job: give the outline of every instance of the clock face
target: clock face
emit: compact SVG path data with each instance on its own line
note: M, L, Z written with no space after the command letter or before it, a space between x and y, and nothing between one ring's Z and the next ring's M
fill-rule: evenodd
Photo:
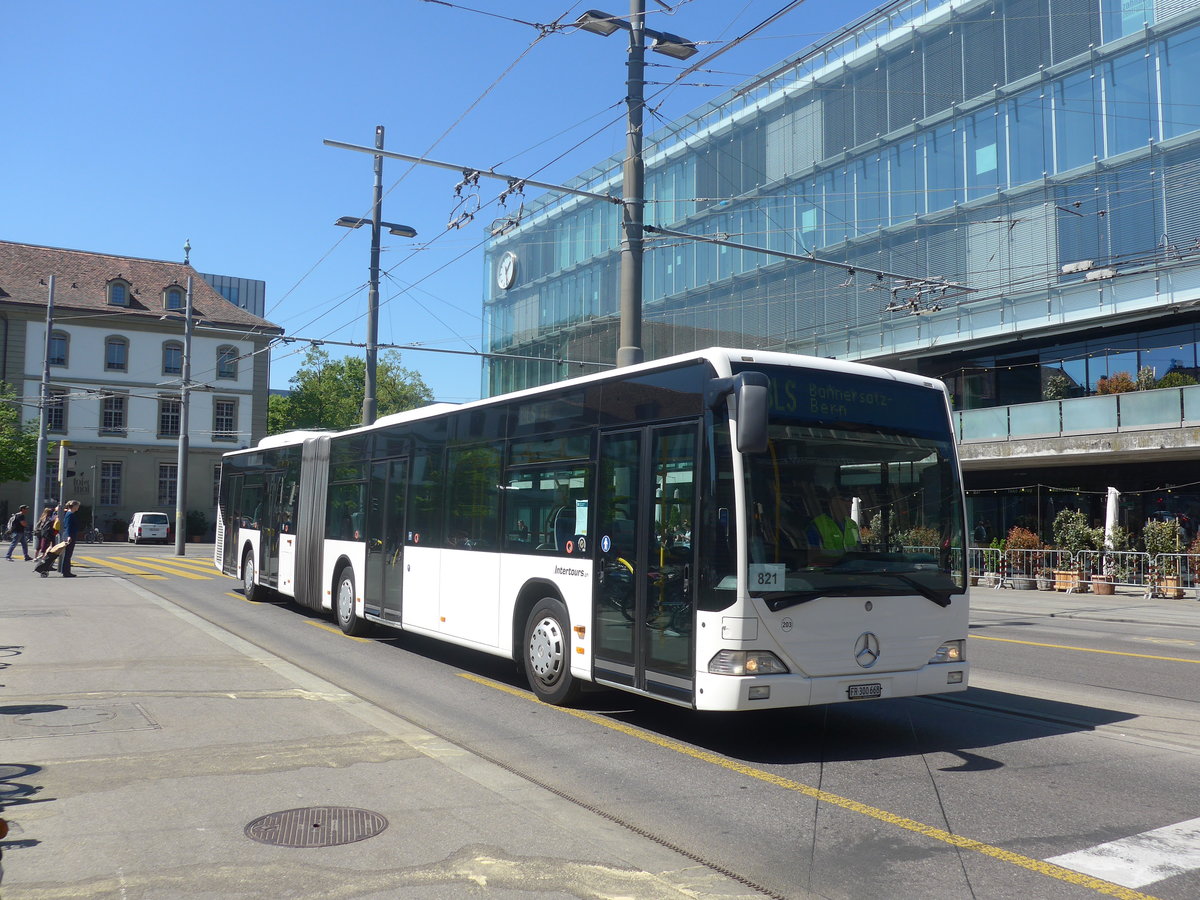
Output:
M499 288L503 290L507 290L515 283L517 258L515 253L509 251L502 256L497 265L496 274L496 281Z

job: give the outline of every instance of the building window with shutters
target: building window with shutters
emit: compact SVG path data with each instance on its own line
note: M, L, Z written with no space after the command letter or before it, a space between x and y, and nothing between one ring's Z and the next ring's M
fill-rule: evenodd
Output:
M60 389L50 389L47 405L47 433L65 433L67 429L67 391Z
M100 475L98 495L98 503L102 506L116 506L121 503L123 472L123 464L119 462L100 462Z
M127 433L127 396L122 394L111 394L104 397L102 401L100 433L104 435L125 437Z
M158 438L179 438L181 431L181 419L182 405L180 399L173 397L159 397Z
M129 343L127 339L117 336L111 336L105 339L105 370L125 372L128 370L128 355Z
M235 442L238 438L237 418L238 414L238 400L231 398L215 398L213 406L213 441Z
M178 466L174 464L159 464L158 471L158 493L157 506L171 506L176 503Z

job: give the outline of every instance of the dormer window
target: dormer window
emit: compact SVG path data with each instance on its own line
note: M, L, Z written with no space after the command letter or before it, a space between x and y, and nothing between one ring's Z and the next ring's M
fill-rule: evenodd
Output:
M168 310L183 310L185 307L185 293L179 286L173 285L166 289L164 296L164 308Z
M128 283L121 279L115 279L108 283L108 305L127 307L129 305L130 287Z

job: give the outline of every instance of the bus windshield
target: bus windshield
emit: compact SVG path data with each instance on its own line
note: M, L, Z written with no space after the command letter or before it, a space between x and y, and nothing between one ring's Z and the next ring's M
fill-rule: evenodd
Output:
M943 607L965 589L964 527L960 484L944 397L940 391L900 382L881 382L843 373L772 371L769 399L769 445L766 452L745 457L750 591L776 610L822 597L917 594Z

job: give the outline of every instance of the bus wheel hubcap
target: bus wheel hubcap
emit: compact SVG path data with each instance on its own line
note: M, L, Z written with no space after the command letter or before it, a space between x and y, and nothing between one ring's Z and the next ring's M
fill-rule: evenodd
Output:
M546 617L535 626L530 639L529 652L530 663L535 674L542 682L551 683L556 680L563 666L564 654L564 645L561 629L556 620Z
M349 621L352 614L353 606L353 595L348 582L342 582L338 595L338 612L339 618L343 621Z

